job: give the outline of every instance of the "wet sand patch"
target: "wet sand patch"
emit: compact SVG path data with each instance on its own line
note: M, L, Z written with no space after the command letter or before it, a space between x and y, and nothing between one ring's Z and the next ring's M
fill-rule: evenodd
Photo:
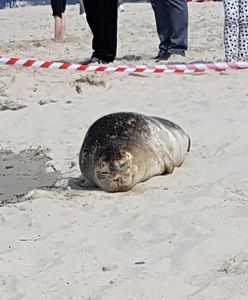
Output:
M30 149L24 150L16 154L8 150L0 149L0 206L7 205L5 204L12 203L21 202L23 197L29 192L35 189L40 188L51 188L57 181L59 176L59 172L53 169L48 171L47 164L50 159L41 149L36 150Z

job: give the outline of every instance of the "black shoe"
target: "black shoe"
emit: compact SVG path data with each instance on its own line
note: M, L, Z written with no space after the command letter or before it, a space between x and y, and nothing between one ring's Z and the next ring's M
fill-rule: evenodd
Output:
M175 55L179 55L185 57L186 55L184 51L183 51L179 53L174 53Z
M168 53L164 55L159 55L156 57L155 58L155 62L158 62L162 60L168 60L170 58L171 54L169 53Z
M110 62L107 62L98 58L93 56L94 57L92 57L89 59L85 60L82 64L107 64Z
M185 57L185 53L183 50L182 52L176 53L168 53L168 52L161 54L160 52L158 55L155 59L156 62L159 62L161 60L167 60L173 55L179 55Z
M154 58L156 62L161 60L165 60L170 59L168 58L172 55L166 51L159 51L158 55Z

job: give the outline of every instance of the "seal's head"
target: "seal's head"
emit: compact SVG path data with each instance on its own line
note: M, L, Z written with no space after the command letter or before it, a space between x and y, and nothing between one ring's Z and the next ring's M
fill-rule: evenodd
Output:
M135 166L134 165L132 156L130 152L125 150L120 150L120 147L113 145L109 145L103 149L97 151L95 158L95 162L97 159L97 163L95 169L95 176L98 180L99 184L105 191L112 192L119 192L126 191L133 187L134 183Z

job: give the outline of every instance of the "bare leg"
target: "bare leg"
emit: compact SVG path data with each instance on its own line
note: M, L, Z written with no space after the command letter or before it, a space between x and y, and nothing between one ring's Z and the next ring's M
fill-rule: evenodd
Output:
M64 14L62 14L62 18L61 18L57 16L54 17L55 23L55 30L54 41L57 42L62 42L64 41L65 27L65 21Z
M63 40L64 42L65 33L66 23L65 19L65 15L66 14L62 13L62 34Z

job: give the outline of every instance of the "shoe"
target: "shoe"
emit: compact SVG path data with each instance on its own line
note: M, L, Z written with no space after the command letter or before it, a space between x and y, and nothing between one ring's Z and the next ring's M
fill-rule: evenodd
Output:
M186 53L176 53L178 54L174 53L176 54L172 53L170 57L166 63L171 64L182 64L187 62L187 60L185 54Z
M98 58L93 56L94 57L92 57L89 59L84 61L82 64L108 64L109 62L104 61Z
M119 6L119 10L120 12L124 12L125 8L124 10L124 5L122 4L120 5Z
M167 52L159 52L159 54L154 58L156 62L159 62L161 60L168 60L170 58L171 54Z
M156 58L155 56L155 61L158 62L161 60L168 60L171 56L175 56L179 55L184 57L186 56L184 51L183 51L179 53L170 53L166 52L162 53L160 52Z
M175 55L179 55L183 57L187 56L186 55L184 51L183 51L179 53L172 53Z

